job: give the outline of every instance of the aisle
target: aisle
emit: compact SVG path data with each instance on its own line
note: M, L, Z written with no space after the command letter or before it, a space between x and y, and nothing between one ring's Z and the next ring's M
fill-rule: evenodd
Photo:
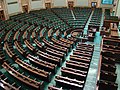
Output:
M89 24L91 19L94 12L93 10L85 26L83 34L86 35L87 35L88 27Z
M72 14L74 20L76 20L75 16L73 12L73 10L71 10L71 14Z
M97 77L98 69L98 65L99 67L98 63L99 65L100 53L100 49L101 37L99 32L96 32L96 36L94 40L94 44L93 42L94 46L94 50L92 58L89 69L86 81L85 85L84 90L95 90L96 86Z

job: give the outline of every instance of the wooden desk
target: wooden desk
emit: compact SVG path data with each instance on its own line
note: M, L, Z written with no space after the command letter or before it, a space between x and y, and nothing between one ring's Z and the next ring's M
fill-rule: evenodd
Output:
M118 31L111 31L111 37L118 38L119 38L119 36Z
M60 76L56 76L55 81L56 81L56 85L58 85L64 87L68 89L79 90L79 89L83 89L83 87L84 81L80 81L80 80L73 79L66 77Z
M116 23L117 27L119 23L119 20L114 20L116 21L112 20L104 20L104 26L108 29L110 27L110 23Z
M111 37L119 38L117 37L119 37L117 24L115 23L110 23L110 25Z
M57 71L56 67L57 69L57 65L44 61L40 59L38 59L35 57L29 54L27 57L30 61L32 63L33 63L40 68L46 70L46 71L56 73Z
M25 84L36 89L40 89L43 90L43 84L44 86L43 81L39 82L28 77L23 74L19 73L18 71L13 68L8 64L7 64L5 61L2 65L3 68L10 74L15 78L20 81L20 82Z

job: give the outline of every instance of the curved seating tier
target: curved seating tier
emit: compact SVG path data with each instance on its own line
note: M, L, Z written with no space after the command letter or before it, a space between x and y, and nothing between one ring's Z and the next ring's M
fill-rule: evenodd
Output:
M50 90L74 89L73 90L83 89L85 85L86 79L90 65L94 49L94 45L79 42L79 40L75 37L71 33L79 31L80 36L84 36L83 31L92 12L92 8L75 8L71 10L67 8L53 8L51 9L45 9L33 11L30 11L30 13L24 13L15 15L10 17L10 19L6 21L0 21L0 43L1 41L0 50L0 86L0 90L1 88L5 89L20 90L28 89L29 90L43 90L47 88ZM106 57L107 54L103 53L105 56L103 56L104 61L103 62L102 69L106 68L107 69L108 69L105 64L106 63L110 61L110 64L115 64L115 59L109 58L111 57ZM91 22L92 24L97 22L97 24L101 24L95 20L99 20L101 16L97 17L96 15L101 14L101 9L95 9L93 15L94 13L93 18L92 18L94 22L92 23L92 19ZM120 51L115 49L119 49L119 45L118 43L113 43L117 46L114 47L111 45L108 46L110 47L109 52L115 51L115 53L120 53L118 52ZM116 74L113 75L115 71L116 67L114 67L110 65L107 66L112 69L112 73L108 73L113 76L113 80L114 82L116 78ZM102 50L106 52L107 45L102 46L105 48ZM104 69L102 72L101 70L101 75L105 74ZM73 18L72 12L75 16ZM99 84L103 83L104 82L100 82ZM69 58L71 60L68 60L68 56ZM49 86L49 85L53 85L54 86ZM113 40L113 42L117 41ZM72 55L69 53L73 53Z
M8 64L5 62L1 65L5 68L3 69L6 69L8 72L9 73L15 78L28 85L37 89L43 89L40 87L44 87L42 86L43 84L43 82L39 82L28 77L20 73L14 69Z
M9 81L7 77L1 72L0 73L0 87L1 89L10 90L10 89L13 90L20 90L21 88L21 86L18 87L14 81L12 84L7 81Z

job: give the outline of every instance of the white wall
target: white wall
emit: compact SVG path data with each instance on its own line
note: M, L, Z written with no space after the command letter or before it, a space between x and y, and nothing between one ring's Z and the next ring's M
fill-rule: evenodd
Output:
M112 8L114 6L112 5L102 4L102 2L101 4L102 0L100 0L100 7L105 8Z
M4 8L2 6L2 1L0 1L0 9Z
M112 8L114 6L112 5L108 5L100 4L100 7L105 8Z
M19 7L21 7L18 0L10 0L6 0L6 2L8 10L8 14L12 14L21 12L21 8ZM8 3L16 2L17 1L17 3L13 4L9 4L8 6Z
M120 0L118 2L117 13L116 15L120 17Z
M91 2L97 2L97 7L106 8L112 8L114 6L112 5L102 4L102 2L101 4L102 0L88 0L89 3L88 6L91 7ZM115 1L117 0L113 0Z
M33 1L31 0L31 9L34 10L38 9L45 8L44 4L44 0Z
M24 5L24 4L28 4L29 0L21 0L21 4Z
M76 6L79 6L84 7L82 6L88 7L88 4L89 0L76 0Z
M66 7L67 5L66 0L54 0L53 2L53 6L56 7Z
M52 0L44 0L45 3L52 3L54 1Z

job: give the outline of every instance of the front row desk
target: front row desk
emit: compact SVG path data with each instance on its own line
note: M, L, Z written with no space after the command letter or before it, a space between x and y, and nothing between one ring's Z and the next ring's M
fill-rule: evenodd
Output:
M117 76L116 72L116 68L115 63L118 62L117 58L120 57L120 41L119 39L115 40L112 38L103 38L102 41L101 47L102 49L100 59L98 74L98 83L97 81L98 90L117 90L118 88L118 84L116 82Z
M100 33L101 36L109 36L110 34L110 30L105 27L102 27Z
M103 36L107 36L115 38L119 38L118 27L116 23L110 23L110 27L108 28L107 28L103 26L100 32L100 35Z
M118 29L118 27L116 23L110 23L110 31L111 37L115 38L119 38Z
M95 35L97 31L97 28L95 27L90 27L88 30L88 40L92 42L94 41Z
M69 29L66 31L64 33L65 38L67 38L67 35L69 35L72 37L68 38L69 41L71 38L77 39L78 43L79 41L85 43L83 42L91 41L89 42L94 42L95 35L97 31L98 31L96 27L89 27L86 33L84 33L84 29L74 29L76 30ZM72 31L71 32L71 30L72 30ZM73 40L72 39L72 41L73 41Z

